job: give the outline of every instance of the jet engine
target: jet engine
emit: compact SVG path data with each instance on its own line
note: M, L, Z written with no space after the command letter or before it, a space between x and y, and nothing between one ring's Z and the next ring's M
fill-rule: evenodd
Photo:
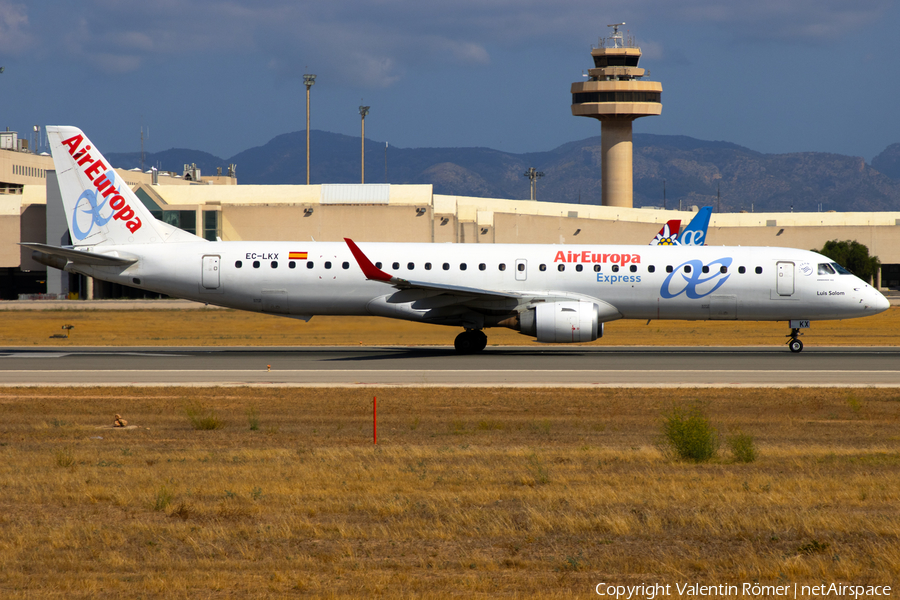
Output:
M524 334L536 337L538 342L555 343L564 343L587 342L595 340L603 336L603 324L600 318L600 308L596 303L581 301L562 301L558 302L539 303L523 312L519 315L519 329Z

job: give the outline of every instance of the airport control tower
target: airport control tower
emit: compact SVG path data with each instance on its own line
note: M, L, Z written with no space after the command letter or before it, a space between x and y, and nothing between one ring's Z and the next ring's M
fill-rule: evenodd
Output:
M608 25L613 28L612 36L600 40L599 47L592 48L591 53L595 68L589 69L587 81L572 83L572 115L591 117L601 120L602 178L602 202L603 206L632 207L633 197L632 151L632 120L641 117L661 114L661 82L639 81L645 75L645 70L638 67L641 51L632 38L625 39L619 29L624 23Z

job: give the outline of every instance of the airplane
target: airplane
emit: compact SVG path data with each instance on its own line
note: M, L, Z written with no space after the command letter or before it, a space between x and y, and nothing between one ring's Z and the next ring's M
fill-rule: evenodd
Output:
M676 241L679 233L680 225L681 221L677 219L667 221L653 239L650 241L649 245L654 246L671 246L676 245Z
M890 308L888 300L878 291L826 257L811 251L787 248L684 246L675 247L588 245L383 243L272 241L208 241L155 219L82 131L74 127L55 126L46 128L73 245L63 246L23 242L38 262L55 268L171 296L226 307L308 320L315 315L351 315L378 316L464 328L453 344L459 353L481 352L488 342L483 329L506 326L544 343L587 343L603 336L605 323L620 319L741 320L789 321L789 351L801 352L800 329L809 327L811 320L852 318L877 314Z
M711 205L700 208L687 227L682 230L677 236L675 242L677 245L688 246L704 246L712 209Z
M680 231L680 220L669 220L651 241L649 245L667 245L704 246L712 208L707 206L701 208L684 230Z

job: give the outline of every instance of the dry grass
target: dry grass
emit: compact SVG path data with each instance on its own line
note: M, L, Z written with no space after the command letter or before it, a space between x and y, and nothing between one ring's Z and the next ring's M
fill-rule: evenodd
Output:
M743 582L816 584L833 581L896 586L900 580L900 428L900 391L880 389L698 390L284 389L5 389L0 392L0 591L3 598L188 598L313 596L320 597L588 597L597 583L704 583ZM675 402L703 402L711 421L724 431L737 427L754 436L760 456L751 464L735 463L725 454L703 466L671 461L659 453L660 415ZM194 431L183 410L192 401L214 410L228 426L214 431ZM99 429L120 412L137 430ZM378 394L379 446L372 446L372 396ZM245 419L253 406L260 430L251 432Z
M248 345L252 346L335 345L450 345L460 329L372 317L314 317L309 323L287 318L240 311L212 309L152 310L104 311L82 310L0 311L4 346L147 345ZM782 345L789 330L785 322L663 321L617 321L606 324L606 336L592 344L597 345L692 345L697 346ZM804 343L812 345L895 345L900 337L900 306L881 314L863 319L814 322L812 329L805 330ZM490 345L528 345L534 343L532 339L505 328L487 329ZM64 324L73 324L69 339L50 339L51 335L60 333Z

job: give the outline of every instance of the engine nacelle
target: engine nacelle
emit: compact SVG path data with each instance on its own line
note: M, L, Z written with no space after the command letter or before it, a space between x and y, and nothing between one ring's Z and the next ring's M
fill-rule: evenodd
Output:
M580 301L563 301L538 304L521 313L519 321L520 331L526 335L535 336L539 342L552 343L572 343L593 341L603 336L603 324L600 318L600 307L595 303Z

